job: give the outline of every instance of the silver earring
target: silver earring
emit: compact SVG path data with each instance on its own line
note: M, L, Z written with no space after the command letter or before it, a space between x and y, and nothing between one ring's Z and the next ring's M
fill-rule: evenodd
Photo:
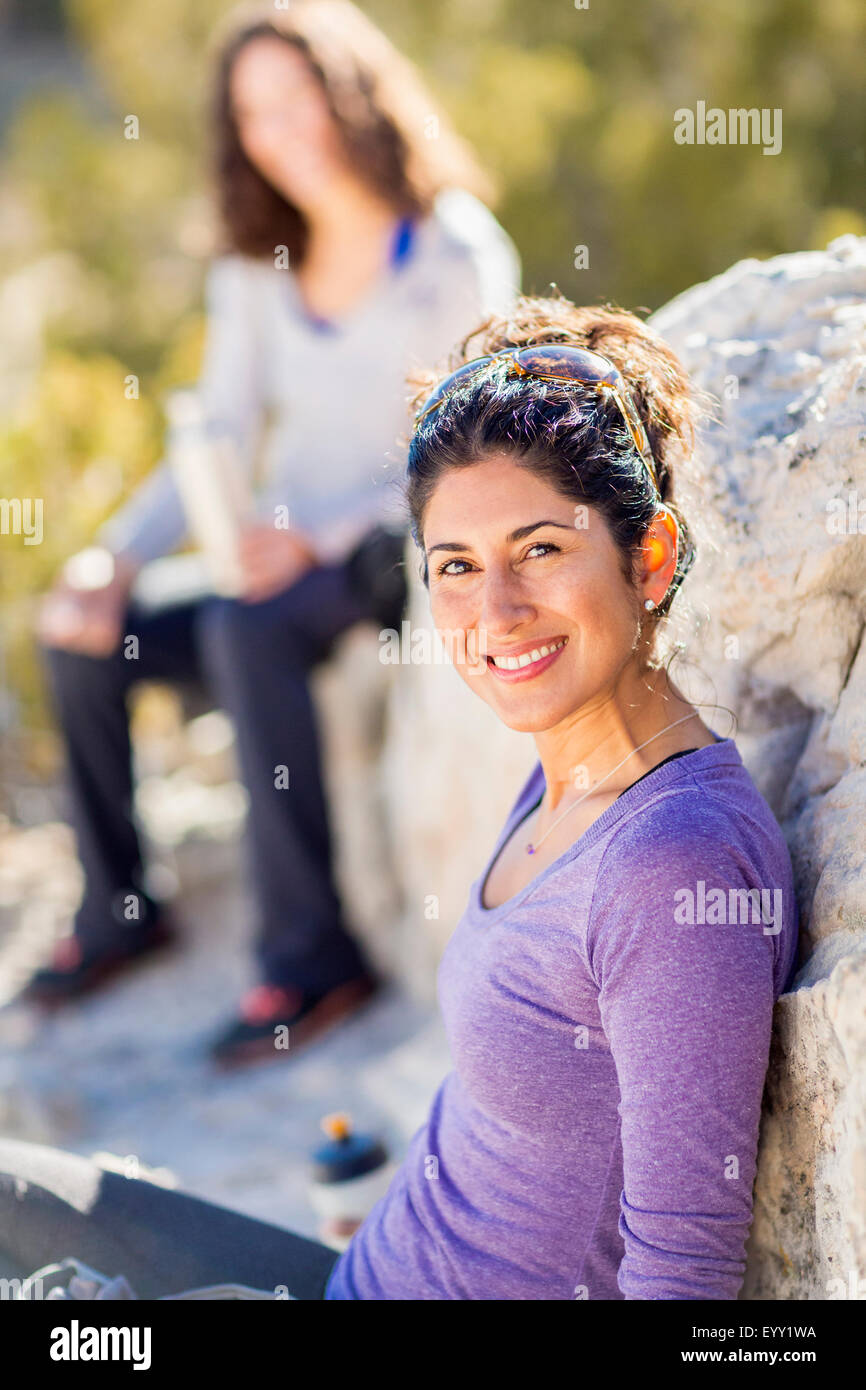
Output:
M652 611L656 606L653 600L647 598L644 603L644 606L647 611Z

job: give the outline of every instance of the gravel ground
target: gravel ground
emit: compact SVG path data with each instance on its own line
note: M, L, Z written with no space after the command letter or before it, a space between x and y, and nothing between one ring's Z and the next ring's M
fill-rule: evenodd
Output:
M149 1176L259 1217L313 1236L317 1224L307 1196L308 1155L320 1140L319 1120L331 1110L348 1110L359 1127L382 1133L396 1158L426 1114L431 1097L450 1063L439 1017L391 986L355 1017L307 1048L223 1076L211 1066L206 1047L254 976L248 945L250 913L242 886L238 844L238 802L225 792L223 821L213 815L216 787L207 787L208 833L177 831L178 844L161 852L163 878L179 883L174 915L183 932L181 944L90 998L49 1017L15 1000L15 991L69 917L80 885L71 833L59 820L27 828L0 827L0 1132L7 1136L58 1145L81 1154L111 1154L104 1163Z

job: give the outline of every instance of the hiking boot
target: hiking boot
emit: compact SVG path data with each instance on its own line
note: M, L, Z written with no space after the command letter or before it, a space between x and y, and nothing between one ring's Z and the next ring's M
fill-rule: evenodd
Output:
M248 991L241 1000L240 1015L211 1045L211 1056L220 1068L227 1069L266 1059L294 1054L298 1048L324 1033L352 1014L378 990L380 981L365 973L355 979L321 993L304 992L298 988L261 984Z
M178 931L164 918L159 918L149 927L137 932L124 943L107 949L88 950L74 934L61 940L56 944L50 965L36 971L22 991L20 998L51 1009L90 993L150 955L176 943L178 939Z

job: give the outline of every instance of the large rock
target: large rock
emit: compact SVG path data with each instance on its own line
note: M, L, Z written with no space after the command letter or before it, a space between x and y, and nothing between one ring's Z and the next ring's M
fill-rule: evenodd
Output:
M737 714L736 739L750 771L781 822L791 850L801 919L801 967L793 990L778 1003L767 1088L745 1297L805 1300L850 1297L866 1274L866 712L866 242L848 235L824 251L782 256L767 262L743 261L712 281L684 293L654 316L653 323L680 353L697 384L721 398L718 421L704 433L708 474L702 528L714 538L685 590L703 620L687 653L713 681L717 700Z
M745 762L783 827L792 852L802 924L802 966L793 991L779 1002L776 1014L745 1297L812 1300L843 1296L852 1273L866 1277L866 1009L866 854L866 652L863 640L866 575L866 240L846 236L822 251L744 262L676 298L651 320L679 352L698 386L718 398L717 417L704 431L697 521L702 554L682 592L684 616L669 625L669 641L684 640L686 661L671 672L690 697L705 702L704 718L722 736L733 732ZM505 729L444 662L399 667L399 679L388 678L388 718L383 772L384 804L401 912L388 934L388 954L405 980L422 993L432 993L434 966L525 775L536 760L533 741ZM413 631L431 624L411 544L406 553L412 588L408 616Z

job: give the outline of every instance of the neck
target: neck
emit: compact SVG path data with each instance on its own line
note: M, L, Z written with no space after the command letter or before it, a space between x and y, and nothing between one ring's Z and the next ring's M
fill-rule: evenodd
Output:
M599 789L601 795L615 795L670 753L697 741L708 732L693 708L677 690L664 672L624 675L614 688L599 695L554 727L534 735L546 782L545 803L549 812L592 789L624 759L628 759ZM676 721L684 721L668 732L663 732ZM649 739L647 748L635 751Z
M360 236L380 237L397 222L397 214L394 208L363 184L347 175L332 185L327 198L303 211L308 224L309 250L314 251L350 241L356 245Z

